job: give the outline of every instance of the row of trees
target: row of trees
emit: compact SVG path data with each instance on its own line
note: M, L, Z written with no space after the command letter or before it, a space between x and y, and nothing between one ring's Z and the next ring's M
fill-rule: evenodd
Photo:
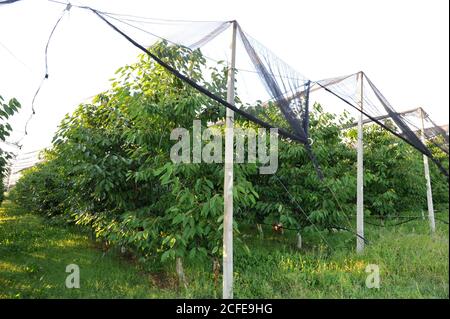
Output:
M207 256L217 261L222 254L223 180L223 164L174 164L170 159L170 150L175 142L170 140L170 132L177 127L192 128L192 119L200 120L203 128L222 119L225 113L224 109L170 74L143 54L137 63L120 68L110 90L98 95L91 103L80 105L74 113L66 116L54 138L52 149L46 152L46 161L26 171L11 193L11 198L26 209L50 216L62 216L68 222L88 227L94 231L96 236L114 245L127 247L145 258L155 257L165 259ZM258 164L235 164L234 196L237 236L239 223L266 223L281 222L285 227L306 230L313 228L330 229L347 221L354 212L356 188L355 150L356 130L342 131L341 126L352 121L347 114L335 115L324 112L317 103L311 113L311 135L314 141L314 151L325 175L325 181L320 181L304 147L291 141L283 140L279 142L279 167L276 175L259 175ZM426 204L423 171L421 156L410 147L377 126L368 126L365 130L365 190L367 214L385 216L397 214L402 211L423 209ZM226 67L213 69L208 80L204 79L202 70L207 66L201 53L160 43L151 48L157 55L166 57L178 69L220 96L226 96ZM446 181L434 171L435 200L448 202ZM254 125L237 116L235 126L250 127ZM274 105L269 105L269 114L282 120Z

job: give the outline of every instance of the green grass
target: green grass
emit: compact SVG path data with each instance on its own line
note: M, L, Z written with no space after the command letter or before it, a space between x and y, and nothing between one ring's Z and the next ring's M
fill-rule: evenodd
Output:
M250 255L235 247L235 297L240 298L449 298L449 248L448 225L437 221L438 232L431 237L426 221L418 220L401 226L381 228L367 225L366 236L370 242L362 256L354 253L354 236L347 232L303 234L304 248L301 252L295 248L295 234L288 231L282 236L265 229L265 238L261 241L252 227L242 227L242 238L251 250ZM185 262L185 269L188 280L188 289L178 288L173 262L162 265L149 262L142 264L131 258L125 258L113 250L105 252L78 229L52 223L40 216L23 212L7 202L0 210L0 298L194 298L217 298L221 296L221 277L215 285L212 270L212 262L208 260L189 260ZM66 264L80 265L81 289L69 289L65 288ZM365 285L366 274L365 269L368 264L376 264L380 267L381 289L368 289ZM438 215L448 221L448 213Z
M112 254L105 254L89 240L87 236L74 229L51 224L42 217L24 213L10 205L3 205L0 211L0 298L145 298L166 297L165 293L152 284L152 277L147 274L141 272L139 268L127 261L123 260ZM80 289L69 289L65 287L65 280L68 275L65 270L68 264L77 264L80 268Z

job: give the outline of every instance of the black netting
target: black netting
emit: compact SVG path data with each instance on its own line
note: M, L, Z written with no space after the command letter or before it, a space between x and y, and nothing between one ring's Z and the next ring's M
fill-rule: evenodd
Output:
M149 56L157 63L178 78L210 98L211 103L231 109L241 116L265 128L277 128L281 136L304 144L321 178L322 174L312 152L309 140L309 103L311 95L323 91L330 93L358 112L362 112L371 121L375 122L399 137L433 160L448 177L448 173L433 156L430 150L421 139L420 126L413 125L407 115L398 113L368 77L362 72L315 82L311 82L280 59L263 45L249 36L233 21L179 21L147 18L104 12L87 7L78 7L83 14L100 19L129 42ZM217 72L229 72L230 66L224 61L229 61L232 25L237 25L236 60L235 72L237 97L233 103L227 103L225 89L217 89ZM448 153L448 136L425 115L424 120L428 124L424 132L427 141L435 144ZM199 70L183 67L192 55L202 56L202 64ZM182 53L171 57L170 51L155 49L154 45L162 42ZM395 125L387 125L381 117L388 117ZM73 6L67 5L67 12Z
M217 48L229 47L231 36L227 34L223 36L224 31L233 29L228 27L234 22L187 22L181 26L185 29L183 33L177 32L178 26L168 23L174 32L170 33L166 22L151 22L119 17L90 9L100 18L134 45L139 48L177 77L211 98L215 102L231 109L241 116L265 128L277 128L280 135L304 144L321 178L322 174L310 146L308 133L309 119L309 95L310 81L301 75L261 44L244 33L240 26L237 26L238 33L236 45L238 60L235 68L236 76L236 91L238 95L234 104L227 103L225 92L214 92L208 88L208 83L197 81L185 70L178 69L175 61L169 59L160 52L152 50L150 43L162 39L170 44L199 52L206 58L207 66L202 71L203 79L209 79L213 77L209 74L210 70L216 70L223 62L228 60L228 52L224 52ZM143 25L135 25L144 23L151 24L151 32L145 29ZM271 114L273 107L277 109L281 117Z
M309 141L309 94L311 82L300 75L295 70L278 58L264 46L244 33L239 26L239 36L252 62L252 63L271 98L271 102L275 104L279 109L288 123L295 135L299 137L298 140L304 144L313 163L318 173L320 178L324 178L312 150ZM264 112L264 106L261 111Z
M316 91L325 90L343 101L349 106L353 107L357 112L361 112L368 118L363 122L374 122L405 141L422 153L430 158L438 166L442 173L448 177L448 172L438 160L433 155L429 147L426 145L425 140L434 144L448 154L448 136L444 130L436 125L431 120L428 115L424 114L424 139L422 139L422 133L421 124L415 124L411 119L412 112L397 112L370 79L362 71L351 75L321 80L314 83L311 89L311 93ZM389 124L385 121L389 119Z
M448 125L442 126L437 125L426 112L423 108L417 108L416 109L403 112L399 113L399 115L404 121L418 137L423 137L430 144L435 146L448 155L449 153L449 146Z

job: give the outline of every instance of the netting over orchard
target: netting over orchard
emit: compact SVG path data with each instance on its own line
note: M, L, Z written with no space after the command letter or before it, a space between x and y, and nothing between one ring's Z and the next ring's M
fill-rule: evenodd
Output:
M320 94L325 93L341 103L342 108L338 107L331 110L338 113L345 109L352 112L355 117L362 112L367 120L377 124L411 145L438 165L442 173L448 176L447 170L433 155L430 149L430 144L435 145L448 154L448 135L433 122L428 115L424 116L425 129L421 130L421 123L412 119L413 113L404 113L398 112L364 72L316 81L312 81L280 59L268 48L247 34L236 21L198 21L158 19L100 11L89 7L67 5L61 16L57 21L49 39L65 14L74 7L97 17L111 28L111 32L118 33L131 44L142 50L144 55L170 72L177 78L207 96L211 103L219 106L222 113L226 107L233 109L237 115L266 128L278 128L280 136L304 145L320 177L322 177L320 165L315 158L309 133L311 104L316 101L320 101ZM227 103L226 98L226 90L218 83L217 72L229 72L229 47L234 25L237 33L235 77L236 94L235 103ZM161 49L160 43L180 51L178 56L170 55L170 51ZM179 58L192 63L192 68L180 67ZM192 56L201 59L201 64L193 64ZM137 79L145 75L137 73L131 75ZM141 89L137 86L133 88L138 95ZM48 76L47 72L43 78L43 82Z

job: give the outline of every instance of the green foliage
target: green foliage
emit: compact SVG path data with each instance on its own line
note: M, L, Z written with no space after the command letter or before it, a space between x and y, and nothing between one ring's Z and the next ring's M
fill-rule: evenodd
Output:
M67 199L68 191L62 177L61 168L56 161L51 160L51 153L46 153L48 160L24 171L20 181L11 191L9 195L11 199L20 204L20 206L27 210L36 212L49 217L60 215L64 213L64 201Z
M324 112L319 104L315 104L310 116L310 122L311 128L310 135L313 141L313 151L325 176L325 181L320 181L308 153L303 145L289 141L283 140L279 142L279 167L276 175L253 175L251 180L260 198L254 208L252 216L258 222L270 223L281 222L285 227L299 229L316 231L324 228L331 228L335 225L347 223L347 214L351 212L354 206L355 180L355 173L351 168L355 159L354 150L343 142L343 134L340 127L351 120L346 113L338 116ZM281 118L278 113L269 111L273 120L283 126Z
M6 122L10 117L16 113L21 106L19 102L14 98L13 98L7 102L4 99L0 94L0 140L4 142L6 137L9 136L10 132L12 129L10 125Z
M426 205L426 185L424 175L422 157L420 153L404 142L377 125L365 126L364 133L364 185L365 207L367 213L382 216L396 215L400 212L405 211L415 211L423 209ZM351 134L352 142L356 144L356 130Z
M430 171L433 196L434 201L438 209L442 206L445 207L444 211L448 211L449 195L448 181L436 165L430 161ZM435 145L441 143L445 142L439 139L443 138L438 136L438 140L434 143L428 142L427 145L431 150L434 156L444 167L448 172L449 168L449 156L439 148Z
M6 138L10 135L12 128L10 124L7 121L10 117L16 113L21 106L19 102L14 98L6 102L0 94L0 142L4 142ZM6 168L7 160L11 158L11 154L8 152L6 152L0 148L0 204L3 199L4 187L3 180L6 172Z
M170 138L171 130L181 127L190 128L194 119L199 120L203 130L211 123L216 123L225 116L224 109L178 79L143 54L137 63L119 69L109 91L99 94L91 103L80 105L75 112L64 119L53 141L54 147L46 156L46 161L24 174L11 195L15 201L26 209L50 216L60 215L69 221L91 229L97 237L114 246L123 246L139 255L143 260L156 259L164 262L179 257L189 260L206 257L216 259L222 254L223 192L223 165L202 163L178 165L170 161L170 150L174 143ZM239 235L238 224L243 222L276 223L281 222L286 228L301 229L303 233L331 230L337 226L353 228L350 222L355 211L356 195L356 131L340 129L353 120L346 114L336 115L324 112L317 103L310 114L310 122L313 152L325 176L325 181L320 181L308 153L303 145L287 140L279 141L279 167L276 175L260 175L257 169L260 163L234 165L234 180L235 234ZM365 130L365 203L368 214L384 216L395 215L402 211L422 209L426 206L421 157L413 149L376 126L368 126ZM204 79L203 72L207 67L201 52L167 45L164 41L151 48L178 69L220 96L225 96L227 68L209 69L208 79ZM262 108L271 121L287 127L277 107L270 104ZM235 127L256 127L236 115ZM440 193L449 188L444 180L436 178L436 187ZM440 196L440 200L448 203L448 197ZM224 129L216 124L217 131Z
M194 119L200 120L202 128L206 128L209 121L216 121L224 116L224 110L218 106L150 60L146 55L142 55L136 64L120 68L110 90L97 96L91 104L83 104L71 115L64 119L54 139L54 147L46 162L24 175L12 195L16 201L31 210L52 215L61 213L80 225L91 227L97 236L111 244L127 246L145 258L159 256L162 261L176 257L195 257L199 255L217 257L221 255L221 235L223 204L223 166L218 164L202 164L174 165L170 159L170 150L174 142L170 140L170 132L177 127L191 127ZM205 60L198 50L193 52L161 43L151 48L161 56L165 56L174 66L219 95L225 95L226 79L226 69L211 69L211 80L206 84L201 71L205 66ZM254 193L244 174L237 173L235 202L244 209L246 204L254 202Z

